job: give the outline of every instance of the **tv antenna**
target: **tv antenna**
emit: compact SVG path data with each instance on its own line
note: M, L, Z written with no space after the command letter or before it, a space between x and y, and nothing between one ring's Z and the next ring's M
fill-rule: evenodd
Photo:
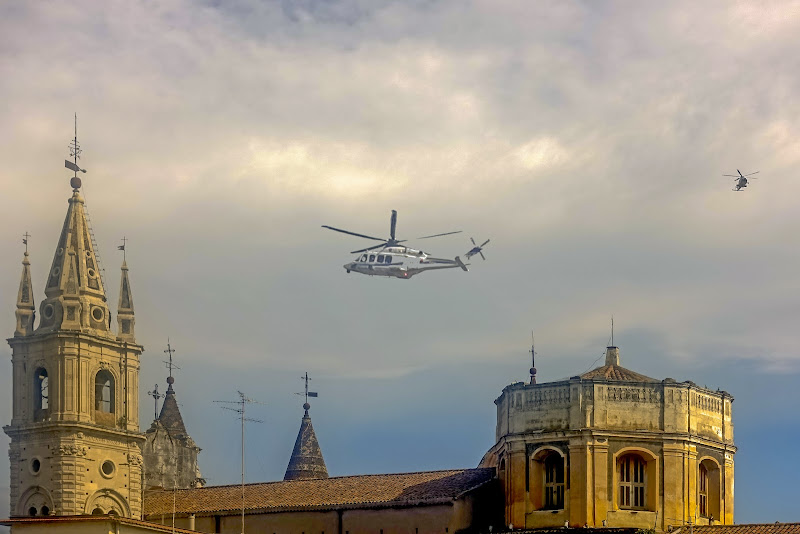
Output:
M164 396L163 394L159 393L158 388L158 384L155 385L153 390L146 393L154 398L154 419L158 419L158 413L157 404L158 400Z
M222 406L222 408L239 414L241 422L241 480L242 498L241 521L241 534L245 533L244 521L245 519L245 447L244 430L246 421L260 423L265 422L262 420L245 417L245 409L247 404L259 404L264 405L265 403L259 402L249 398L242 391L237 391L240 398L238 401L214 401L212 402L223 404L235 404L237 407Z
M530 382L531 386L536 384L536 375L537 371L535 365L535 357L536 353L535 348L535 343L534 330L531 331L532 343L531 347L530 352L532 359L532 366L530 369L531 380Z

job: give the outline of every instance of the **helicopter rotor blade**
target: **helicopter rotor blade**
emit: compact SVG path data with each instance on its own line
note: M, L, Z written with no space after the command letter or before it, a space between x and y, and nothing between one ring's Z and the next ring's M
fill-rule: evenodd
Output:
M425 239L443 236L460 233L463 231L455 231L451 232L437 234L415 238L418 239Z
M470 237L470 239L473 245L476 246L477 246L477 245L472 237Z
M396 210L392 210L390 225L390 241L395 241L395 234L397 218L397 212Z
M354 251L351 251L351 254L355 254L369 251L385 247L387 244L387 242L384 242L377 245L370 247Z
M487 239L481 246L480 244L480 248L482 248L490 242L490 239Z
M729 177L740 178L738 177L740 176L736 175L723 174L723 176Z
M479 251L479 253L482 259L485 260L486 260L486 259L483 253L481 252L483 251Z
M743 175L745 176L751 176L751 175L759 173L761 171L757 171L747 174Z
M340 229L325 225L322 225L322 227L335 231L364 238L379 241L386 241L382 238L378 238L357 233L341 229Z

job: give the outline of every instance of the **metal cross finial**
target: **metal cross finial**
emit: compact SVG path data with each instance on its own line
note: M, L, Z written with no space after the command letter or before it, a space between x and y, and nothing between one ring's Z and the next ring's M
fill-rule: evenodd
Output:
M124 235L122 239L123 244L118 246L118 250L124 251L123 252L123 258L124 262L126 259L126 245L127 239Z
M169 354L169 361L163 361L166 365L170 372L169 378L172 378L172 371L175 369L179 369L181 368L174 364L172 360L172 355L176 350L172 349L168 337L168 343L167 348L163 352Z
M28 251L28 241L29 237L31 237L29 233L26 231L24 235L23 233L23 239L22 241L25 246L25 252L27 255Z
M154 398L154 419L158 419L157 401L165 395L158 392L158 384L155 384L153 391L147 393Z
M310 379L306 371L305 375L300 377L301 380L304 380L305 384L305 388L304 392L299 392L294 394L301 395L305 395L305 401L304 408L307 412L310 407L308 403L308 397L314 397L314 398L318 397L318 392L309 391L309 383Z

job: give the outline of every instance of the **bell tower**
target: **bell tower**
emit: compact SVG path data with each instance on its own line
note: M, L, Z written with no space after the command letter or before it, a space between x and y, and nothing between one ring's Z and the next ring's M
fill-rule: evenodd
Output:
M136 343L133 334L133 308L127 265L123 263L121 281L124 295L120 296L120 333L112 332L110 311L80 188L77 161L79 150L76 139L72 147L75 163L65 162L76 174L71 181L73 191L45 285L45 297L39 308L39 325L35 329L28 256L26 251L17 307L17 321L14 337L7 340L12 349L13 411L11 423L3 429L11 440L9 454L11 466L10 509L12 516L108 514L140 518L142 505L142 465L141 446L145 438L139 431L138 380L142 347Z

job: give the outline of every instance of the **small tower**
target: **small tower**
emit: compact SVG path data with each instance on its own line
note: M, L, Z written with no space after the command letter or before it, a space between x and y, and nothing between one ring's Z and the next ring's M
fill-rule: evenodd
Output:
M27 242L28 234L26 233L24 240L26 247L23 260L23 270L18 293L16 314L16 328L14 334L16 336L28 336L34 331L35 307L33 303L33 293L31 279L29 255L27 249Z
M168 342L168 348L164 351L169 354L169 363L170 374L167 380L168 386L160 413L146 432L146 442L143 448L145 479L145 488L192 488L205 486L205 481L201 475L197 459L201 450L188 434L179 409L173 386L175 381L171 371L178 368L172 362L172 354L174 350ZM157 400L160 396L155 388L153 395Z
M321 450L312 425L309 413L310 405L308 401L308 396L317 397L317 392L308 392L308 373L304 376L306 402L302 405L305 411L288 466L283 480L313 479L318 478L328 478L328 474Z
M41 304L39 326L33 331L32 295L28 259L26 253L17 307L17 323L14 337L7 339L12 351L13 403L11 423L2 429L10 438L10 512L12 516L104 514L111 513L126 517L141 518L141 444L145 439L139 431L138 378L142 347L132 340L120 341L110 328L111 320L94 242L80 191L81 182L76 172L71 181L73 190L45 286L45 297ZM71 147L75 163L67 162L67 167L76 170L79 151L76 137Z
M124 257L121 269L121 279L117 313L118 331L118 339L125 341L134 341L135 332L134 325L135 327L134 307L128 274L128 266ZM123 244L120 248L125 252L125 245Z

